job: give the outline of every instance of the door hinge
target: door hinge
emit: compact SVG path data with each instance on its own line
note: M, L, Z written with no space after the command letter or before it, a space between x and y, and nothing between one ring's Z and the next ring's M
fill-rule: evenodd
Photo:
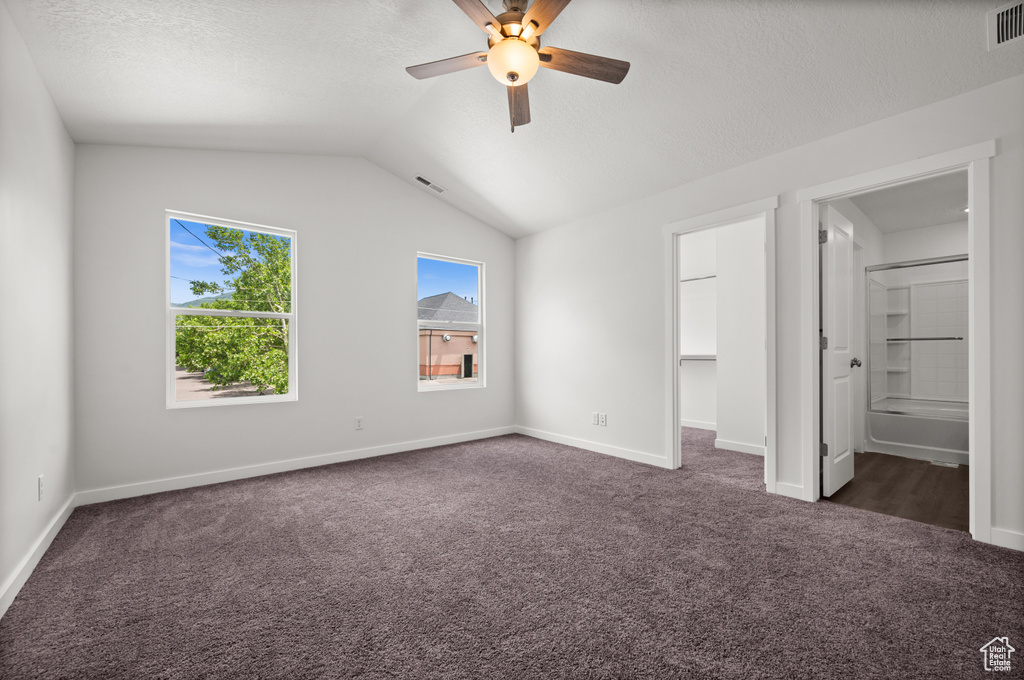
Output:
M819 344L820 350L827 350L828 348L828 340L827 336L821 336L820 338L820 342Z
M820 453L822 457L827 457L828 455L828 447L827 443L822 442L824 443L821 443Z
M820 230L818 236L819 244L826 244L828 240L828 234L827 230Z

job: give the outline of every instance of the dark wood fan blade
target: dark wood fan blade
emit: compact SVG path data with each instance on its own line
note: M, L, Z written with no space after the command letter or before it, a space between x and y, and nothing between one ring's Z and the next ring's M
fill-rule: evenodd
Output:
M540 57L540 66L551 69L616 84L621 83L630 68L629 62L546 46L538 50Z
M496 30L501 31L501 26L494 16L480 0L453 0L456 5L483 31L490 34L486 27L490 23Z
M523 26L527 26L531 21L535 21L539 25L532 35L539 35L545 31L553 20L558 16L565 7L569 4L570 0L534 0L533 4L528 9L522 21Z
M408 73L418 79L424 79L472 68L482 65L486 62L486 52L476 52L468 54L441 60L408 67L405 69Z
M516 126L528 124L531 120L530 115L529 100L527 84L516 86L507 86L509 103L510 117L513 133Z

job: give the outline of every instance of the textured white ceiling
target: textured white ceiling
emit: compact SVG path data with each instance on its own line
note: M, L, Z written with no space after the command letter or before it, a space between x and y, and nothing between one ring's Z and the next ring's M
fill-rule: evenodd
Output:
M439 198L518 238L779 151L1024 73L1024 43L986 52L984 14L1003 0L575 0L544 35L542 43L631 61L630 74L617 86L543 69L529 85L533 121L510 135L505 90L484 67L418 82L403 67L487 48L485 35L449 0L286 0L5 0L74 140L84 142L363 156L408 181L418 173L449 189ZM500 0L484 0L492 12L500 12Z
M884 233L888 233L926 227L963 222L967 221L968 215L964 211L968 206L968 179L966 170L903 184L852 197L851 201Z

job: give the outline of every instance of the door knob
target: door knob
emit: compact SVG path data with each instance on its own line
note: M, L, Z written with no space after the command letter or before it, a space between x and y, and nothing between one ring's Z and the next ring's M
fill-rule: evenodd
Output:
M850 364L851 368L854 367L860 367L862 366L862 362L858 358L855 358L851 359Z

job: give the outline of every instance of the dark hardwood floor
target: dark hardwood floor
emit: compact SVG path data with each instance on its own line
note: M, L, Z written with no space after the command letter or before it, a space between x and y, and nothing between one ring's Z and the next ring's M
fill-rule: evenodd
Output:
M855 453L854 463L855 469L854 478L826 501L952 529L967 531L969 518L968 466L962 465L955 468L935 465L930 462L871 452Z

